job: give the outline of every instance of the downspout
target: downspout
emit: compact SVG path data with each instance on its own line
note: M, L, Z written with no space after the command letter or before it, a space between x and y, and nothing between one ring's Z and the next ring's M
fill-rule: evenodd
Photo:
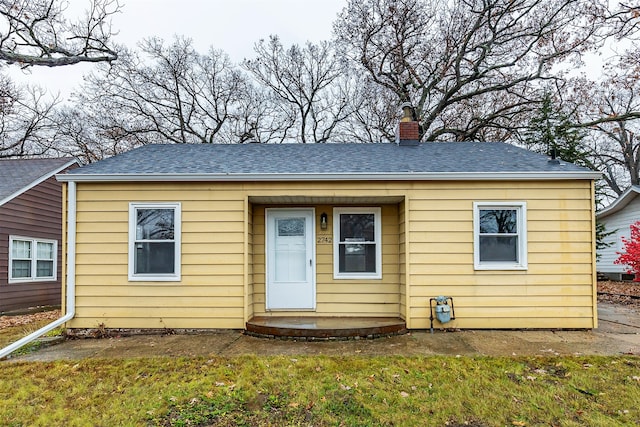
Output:
M19 340L0 350L0 360L4 358L16 350L33 341L50 331L62 325L72 319L75 314L75 290L76 230L76 183L72 181L68 181L68 199L67 228L67 261L66 300L66 315Z

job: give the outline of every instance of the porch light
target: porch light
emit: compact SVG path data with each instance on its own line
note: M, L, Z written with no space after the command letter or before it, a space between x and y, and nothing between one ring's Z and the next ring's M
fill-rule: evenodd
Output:
M320 226L322 230L326 230L327 228L327 221L328 217L326 213L323 212L320 217Z

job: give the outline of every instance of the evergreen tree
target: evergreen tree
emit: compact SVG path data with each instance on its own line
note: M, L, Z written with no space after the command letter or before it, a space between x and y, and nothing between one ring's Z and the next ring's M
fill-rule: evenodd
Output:
M554 109L553 99L549 92L545 92L539 109L529 122L524 141L526 145L530 150L562 159L564 161L590 168L595 169L593 163L589 160L588 153L583 142L586 134L582 129L575 127L566 114L558 109ZM611 235L616 231L608 231L602 223L596 222L596 249L603 249L613 244L604 240ZM598 191L596 191L596 205L598 205Z
M592 168L592 164L588 158L588 152L582 142L586 135L583 130L575 127L568 115L554 107L552 96L549 92L545 92L539 109L529 122L524 141L529 150L556 157L568 162L583 166Z

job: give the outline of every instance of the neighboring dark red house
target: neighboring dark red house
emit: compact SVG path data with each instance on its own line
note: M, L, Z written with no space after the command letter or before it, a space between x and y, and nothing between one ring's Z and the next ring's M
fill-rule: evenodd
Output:
M0 313L24 309L36 306L61 305L62 238L62 185L53 176L68 169L77 167L77 162L70 158L57 158L53 159L0 159Z

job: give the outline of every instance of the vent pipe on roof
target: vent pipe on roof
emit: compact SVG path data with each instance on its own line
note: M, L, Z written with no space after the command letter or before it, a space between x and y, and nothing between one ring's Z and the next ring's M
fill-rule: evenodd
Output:
M400 106L403 112L403 116L400 120L396 129L396 144L403 146L415 146L419 145L419 124L415 117L414 109L410 103L404 103Z
M558 153L556 148L554 146L550 151L550 158L548 161L549 164L560 164L560 162L557 158Z

